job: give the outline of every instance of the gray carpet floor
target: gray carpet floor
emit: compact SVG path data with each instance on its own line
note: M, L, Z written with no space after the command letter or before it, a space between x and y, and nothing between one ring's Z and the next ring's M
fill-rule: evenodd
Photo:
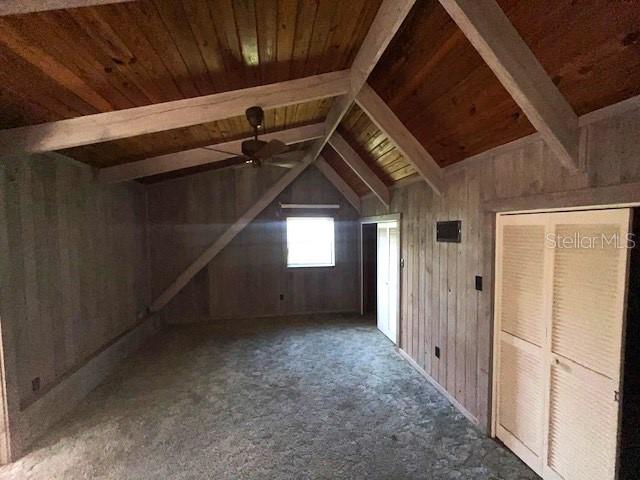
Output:
M535 475L511 453L481 434L394 350L394 346L372 325L347 316L324 317L265 320L213 326L200 325L171 327L151 339L145 347L125 361L114 375L92 392L76 411L53 429L22 460L0 469L0 479L447 479L536 479Z

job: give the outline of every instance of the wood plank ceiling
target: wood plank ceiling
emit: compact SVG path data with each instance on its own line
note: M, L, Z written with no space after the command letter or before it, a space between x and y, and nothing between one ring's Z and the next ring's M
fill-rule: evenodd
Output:
M442 167L534 132L533 127L437 0L425 0L417 3L372 74L370 84ZM606 0L575 1L569 0L497 0L501 7L578 115L586 113L636 95L640 94L640 11L635 2L613 2Z
M10 128L221 92L349 68L380 5L380 0L142 0L118 4L0 17L0 129ZM533 127L437 0L421 0L415 6L369 79L373 88L442 167L470 156L534 132ZM640 9L631 2L552 0L497 0L501 7L578 115L640 94ZM100 168L237 138L248 134L248 125L242 116L217 122L65 150L61 152ZM415 173L409 163L357 106L353 107L338 130L387 185ZM267 111L266 127L271 131L324 120L332 100L328 99ZM329 146L323 156L360 195L369 191Z
M369 188L346 163L340 156L331 146L327 145L323 150L321 155L327 162L360 197L371 192Z
M389 186L396 181L416 173L414 168L404 157L392 142L387 135L380 131L369 118L358 106L354 104L343 120L338 130L374 172Z
M329 0L309 1L285 0L146 0L100 6L0 17L0 129L9 128L152 104L276 82L344 69L350 66L379 7L380 0ZM99 167L107 166L240 137L249 132L243 116L214 123L66 150L65 154ZM324 100L267 111L266 126L270 131L323 120L331 100Z
M193 97L349 68L380 3L367 0L305 2L286 0L261 1L201 0L147 0L101 6L53 11L0 18L1 95L3 112L0 129Z

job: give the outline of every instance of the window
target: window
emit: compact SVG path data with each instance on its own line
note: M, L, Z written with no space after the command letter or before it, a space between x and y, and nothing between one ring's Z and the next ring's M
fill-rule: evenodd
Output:
M329 217L288 217L286 221L287 235L287 267L322 267L335 265L334 244L334 219Z

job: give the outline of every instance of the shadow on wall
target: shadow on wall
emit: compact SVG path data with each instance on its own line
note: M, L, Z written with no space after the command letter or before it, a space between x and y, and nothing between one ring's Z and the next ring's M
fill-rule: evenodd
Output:
M635 208L633 218L633 232L636 243L631 253L628 290L627 323L624 366L624 386L622 400L622 424L620 470L620 480L637 479L640 471L640 412L640 351L640 208Z

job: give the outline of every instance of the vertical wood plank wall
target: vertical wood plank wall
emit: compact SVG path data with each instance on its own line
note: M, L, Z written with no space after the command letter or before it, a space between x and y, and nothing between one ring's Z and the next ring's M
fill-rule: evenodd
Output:
M107 187L94 183L91 169L57 155L4 159L0 164L0 315L3 320L3 336L10 334L11 355L16 367L15 390L23 407L39 398L32 391L32 380L39 376L41 393L137 322L136 313L150 303L150 288L156 294L285 172L275 168L227 170L199 174L152 185L146 187L133 183ZM587 126L583 136L586 171L571 175L559 167L557 159L539 139L499 148L445 170L446 187L442 197L435 196L423 182L395 190L390 212L402 212L402 297L401 347L486 429L490 398L493 251L494 215L482 206L486 203L537 195L640 182L640 111L634 111ZM162 313L175 322L198 319L359 309L358 225L356 212L316 170L309 169L219 255ZM284 268L283 227L277 206L278 201L339 203L337 234L338 265L334 269L288 270ZM436 220L462 219L464 236L461 244L442 244L433 239ZM376 198L364 198L363 217L387 213ZM484 276L484 292L474 291L474 275ZM434 355L435 345L442 349L439 360ZM527 208L543 208L544 204L530 203ZM147 253L151 254L152 267L147 268ZM613 193L608 203L618 201Z
M559 166L559 162L541 140L535 139L499 148L445 169L446 187L442 196L436 196L422 181L394 190L390 213L402 212L402 257L406 260L402 274L401 316L401 348L457 401L486 430L489 420L493 292L492 292L494 229L495 214L484 210L483 203L549 193L583 190L593 187L618 185L640 181L640 111L637 110L587 126L583 136L583 150L587 166L585 171L571 175ZM463 220L462 244L437 243L434 237L435 223L440 220ZM363 200L363 217L388 213L377 199L369 196ZM475 275L484 277L484 292L475 291ZM527 208L545 208L544 204L531 203ZM439 360L434 353L435 345L441 348ZM619 201L613 194L608 203ZM637 197L640 202L640 188Z
M92 169L62 156L52 155L2 159L0 163L0 257L0 313L3 323L3 334L11 332L11 338L3 342L11 347L17 369L17 388L22 408L36 400L66 374L78 368L109 342L136 324L138 314L149 302L148 273L146 257L146 212L144 187L133 183L107 187L94 183ZM40 392L33 392L32 381L38 377L40 385Z
M149 225L151 279L152 297L156 298L184 269L192 261L232 223L273 183L283 174L285 170L272 167L258 169L246 168L237 169L226 169L181 177L147 186ZM162 316L173 321L178 318L184 321L205 318L209 312L209 285L208 272L205 268L160 312Z
M359 285L358 214L333 186L313 167L305 172L232 241L211 263L190 282L162 312L167 322L176 323L216 319L359 310ZM153 283L154 294L158 294L168 284L203 250L213 241L286 171L280 168L264 166L260 169L244 168L207 172L150 185L148 189ZM338 203L342 208L329 214L335 215L336 241L336 267L330 268L286 269L284 216L279 207L279 203Z

